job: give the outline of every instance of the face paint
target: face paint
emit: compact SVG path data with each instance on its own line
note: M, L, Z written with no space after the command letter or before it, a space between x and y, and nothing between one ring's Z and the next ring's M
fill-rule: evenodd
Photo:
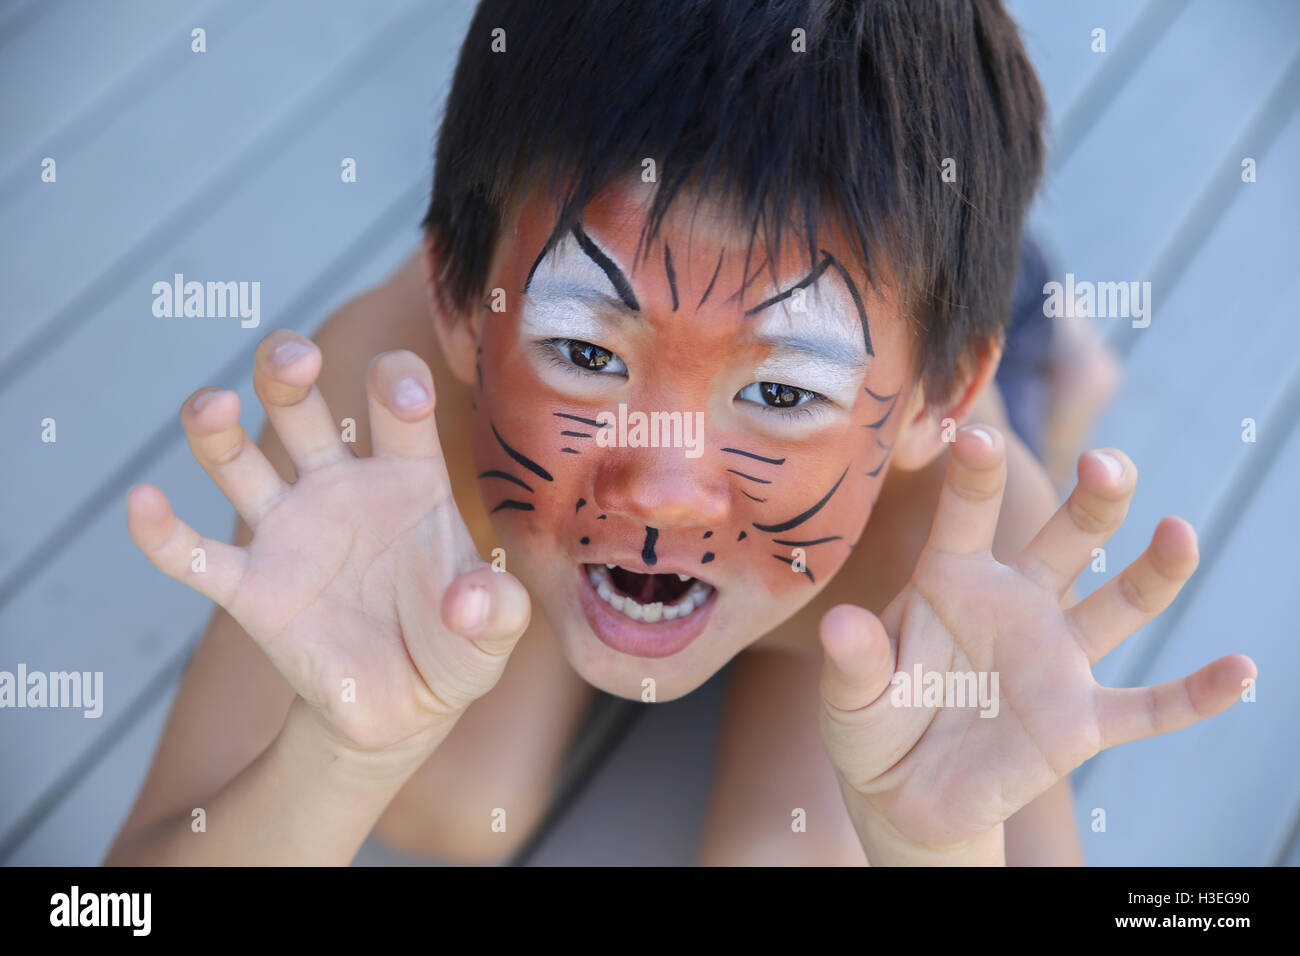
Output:
M865 296L828 240L810 266L801 249L783 250L771 288L744 267L747 234L671 212L648 255L635 257L650 187L635 183L614 188L584 211L580 226L556 237L547 202L530 199L507 234L490 285L514 291L503 313L484 313L477 358L474 444L480 490L511 563L582 676L610 693L638 697L644 676L658 680L658 699L670 699L698 686L740 650L798 611L846 561L878 494L898 419L893 412L910 370L910 332L874 289ZM620 406L646 413L704 414L700 457L687 458L684 448L597 446L598 415Z

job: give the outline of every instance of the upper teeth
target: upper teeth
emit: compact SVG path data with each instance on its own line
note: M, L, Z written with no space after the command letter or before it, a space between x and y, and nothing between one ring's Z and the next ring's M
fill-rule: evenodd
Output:
M650 623L687 616L706 601L714 590L711 586L697 580L676 601L669 603L659 602L643 605L631 598L616 591L607 570L615 566L606 564L604 569L597 566L588 566L588 573L591 584L603 601L629 618ZM678 574L679 580L690 580L692 576Z

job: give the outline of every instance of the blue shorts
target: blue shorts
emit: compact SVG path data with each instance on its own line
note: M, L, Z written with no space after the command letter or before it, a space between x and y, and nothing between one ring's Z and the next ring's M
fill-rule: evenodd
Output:
M1050 363L1054 333L1052 320L1043 313L1043 285L1050 280L1050 267L1040 247L1027 234L1022 238L1003 355L995 380L1003 398L1010 424L1020 439L1041 459L1049 397Z

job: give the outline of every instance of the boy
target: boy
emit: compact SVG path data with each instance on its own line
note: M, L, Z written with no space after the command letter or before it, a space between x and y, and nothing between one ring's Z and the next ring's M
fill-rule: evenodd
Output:
M1089 666L1171 601L1197 562L1192 530L1167 518L1140 559L1083 603L1061 608L1071 581L1122 520L1137 474L1114 449L1084 455L1071 499L1052 516L1050 487L1024 448L992 426L1004 421L993 389L1023 217L1041 171L1041 95L1012 23L995 2L843 3L517 4L486 0L466 36L441 133L423 254L380 290L341 310L311 342L284 330L258 348L253 379L271 423L260 451L240 429L234 393L201 389L181 409L192 451L244 519L234 547L202 538L175 518L158 488L138 485L127 498L130 535L155 564L223 606L187 672L153 768L107 862L349 862L371 829L404 851L463 862L504 859L528 837L594 686L622 698L670 700L692 691L738 654L724 721L718 783L701 857L705 862L1078 863L1066 774L1101 748L1181 727L1228 707L1255 666L1237 654L1157 689L1099 689ZM970 674L980 704L929 697L929 674L951 687ZM808 833L791 833L791 807L808 811ZM196 806L206 808L207 834L188 828ZM356 451L339 436L344 419L356 422ZM491 831L493 808L507 810L506 834ZM191 571L194 547L205 549L206 571Z

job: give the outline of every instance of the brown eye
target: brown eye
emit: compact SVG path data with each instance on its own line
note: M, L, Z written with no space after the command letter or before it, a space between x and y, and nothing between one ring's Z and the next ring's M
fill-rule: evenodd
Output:
M801 390L780 383L768 382L759 382L760 394L764 403L773 407L783 408L796 406L799 402Z
M574 340L570 340L568 347L568 357L576 365L582 368L593 371L600 371L606 368L614 358L613 353L596 345Z

